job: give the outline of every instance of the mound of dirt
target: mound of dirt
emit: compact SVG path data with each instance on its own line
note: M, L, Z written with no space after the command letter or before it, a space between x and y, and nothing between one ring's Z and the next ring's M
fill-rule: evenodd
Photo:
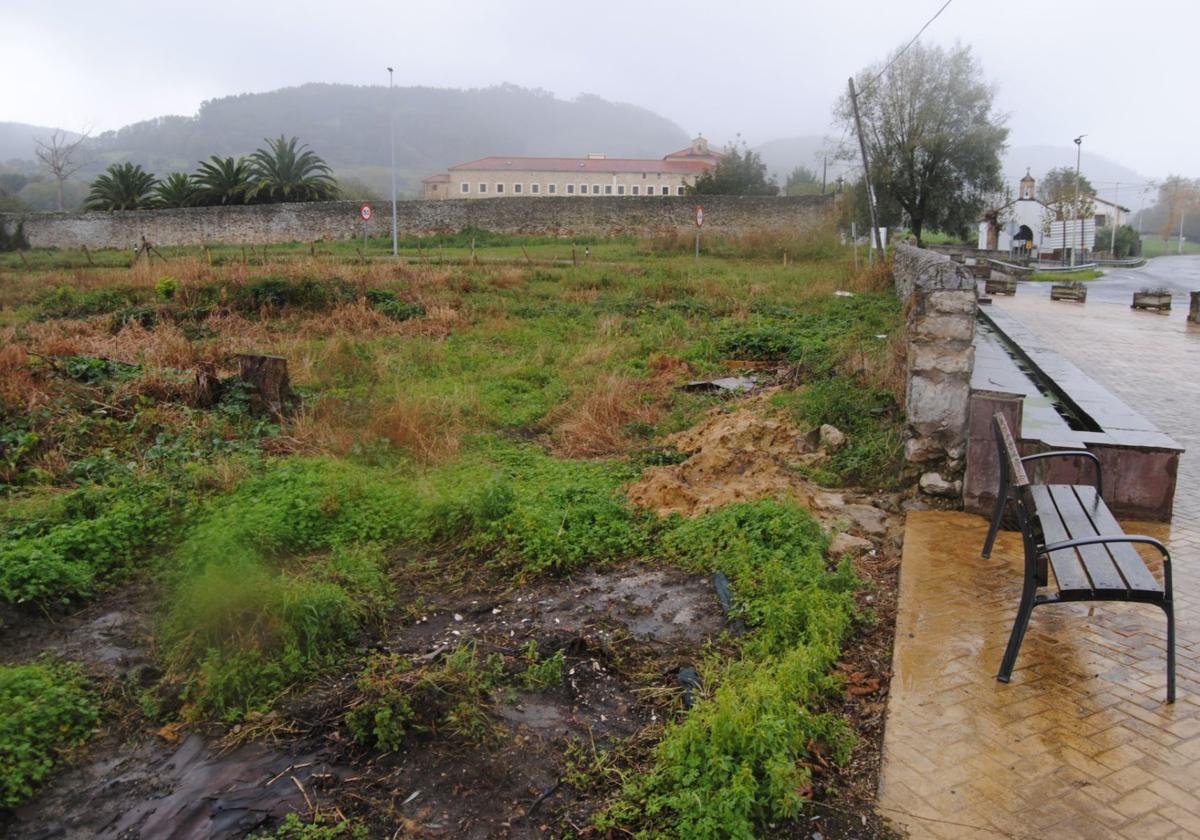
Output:
M627 489L627 495L634 504L664 515L675 513L693 515L708 512L730 502L782 496L792 497L806 507L811 507L811 497L818 489L795 469L796 464L810 463L824 456L809 451L804 432L785 419L769 417L748 407L731 413L716 410L697 426L668 437L665 442L690 456L681 464L647 469L641 479Z

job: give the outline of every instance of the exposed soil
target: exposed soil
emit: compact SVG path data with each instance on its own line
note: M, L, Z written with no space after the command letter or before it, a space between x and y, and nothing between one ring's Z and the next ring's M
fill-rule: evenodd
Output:
M433 589L422 593L430 609L372 646L428 661L469 639L485 650L514 655L531 639L545 652L566 651L565 682L544 692L497 692L490 702L496 732L479 743L428 732L406 740L403 752L377 755L351 744L341 720L353 696L359 661L288 704L281 715L245 724L267 737L223 751L222 740L193 733L174 744L175 731L136 727L126 738L115 732L93 743L73 768L58 775L43 793L0 825L10 837L120 837L163 838L238 837L275 823L289 812L338 809L390 834L400 825L403 836L484 838L541 836L561 822L568 804L583 815L587 809L561 781L566 739L603 747L659 727L665 709L676 705L674 671L696 659L700 645L721 633L726 623L708 579L634 564L535 586L454 596ZM120 611L139 596L125 593L55 625L55 638L38 637L39 620L7 631L24 639L21 658L57 645L115 679L136 674L137 664L147 662L145 620ZM128 618L129 644L119 648L121 616ZM228 733L223 743L237 743L246 733Z
M804 432L786 420L766 417L750 408L741 408L731 413L716 408L697 426L668 437L665 443L690 456L680 464L648 469L641 480L628 487L627 494L634 504L651 509L662 515L673 513L689 515L707 512L730 502L778 496L792 497L805 506L817 488L795 469L795 465L805 459L820 458L819 454L808 452Z
M728 644L728 628L709 578L632 562L517 588L494 572L474 570L451 581L431 572L405 577L405 607L336 672L271 714L249 720L232 731L157 729L140 717L137 693L157 679L152 648L153 592L137 585L113 594L57 621L8 611L0 616L0 661L26 661L47 650L82 662L108 685L106 730L31 803L0 819L0 834L13 837L116 838L226 838L269 829L290 811L350 816L385 837L525 838L593 833L587 823L603 797L568 783L568 752L620 748L626 768L645 762L665 720L682 709L679 668L697 663L705 646ZM629 492L635 502L662 512L698 513L737 499L791 494L842 534L834 552L850 554L860 575L870 583L859 599L877 618L849 641L840 668L847 675L848 695L839 709L859 733L859 743L846 767L814 762L814 806L779 836L868 837L892 836L873 809L891 662L901 521L898 499L822 491L801 477L792 464L811 446L791 424L745 409L715 413L671 442L692 456L681 465L653 470ZM343 717L359 696L355 679L370 652L398 653L417 663L432 663L464 641L473 641L481 652L516 657L531 640L543 656L565 651L565 680L548 690L497 689L485 704L491 725L487 736L473 740L433 731L408 734L399 752L379 754L352 743Z

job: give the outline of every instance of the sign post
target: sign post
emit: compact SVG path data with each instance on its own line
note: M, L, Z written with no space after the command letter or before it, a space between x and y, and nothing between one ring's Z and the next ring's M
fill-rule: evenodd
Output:
M363 203L358 210L363 223L363 252L364 258L367 250L367 233L368 223L372 216L372 209L368 203Z
M700 242L701 230L704 219L704 213L702 205L695 208L695 223L696 227L695 244L695 257L698 261L700 254Z

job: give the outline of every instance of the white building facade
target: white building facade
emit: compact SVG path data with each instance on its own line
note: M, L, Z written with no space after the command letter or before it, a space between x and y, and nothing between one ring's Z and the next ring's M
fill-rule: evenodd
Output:
M704 137L697 137L688 148L670 154L661 159L634 159L612 158L596 153L576 158L493 156L450 167L447 174L430 176L422 181L422 197L429 200L538 196L592 197L607 196L682 196L698 177L715 166L721 155L711 151Z

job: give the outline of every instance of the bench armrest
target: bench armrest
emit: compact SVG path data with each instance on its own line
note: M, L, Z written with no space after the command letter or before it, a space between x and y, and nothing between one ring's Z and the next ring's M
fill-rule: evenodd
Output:
M1022 464L1032 461L1062 457L1082 457L1093 462L1096 473L1096 486L1098 494L1103 496L1102 468L1100 459L1092 452L1085 450L1055 450L1021 457Z
M1060 550L1071 549L1083 546L1112 543L1138 543L1152 545L1162 554L1165 562L1170 563L1170 555L1165 545L1155 538L1141 535L1113 535L1069 540L1046 544L1041 551L1048 553Z
M1108 536L1069 540L1048 544L1043 547L1042 551L1047 554L1054 551L1066 549L1072 549L1082 546L1112 543L1137 543L1150 545L1154 547L1162 554L1163 562L1164 590L1167 598L1172 599L1172 565L1170 555L1167 549L1159 540L1143 535Z

